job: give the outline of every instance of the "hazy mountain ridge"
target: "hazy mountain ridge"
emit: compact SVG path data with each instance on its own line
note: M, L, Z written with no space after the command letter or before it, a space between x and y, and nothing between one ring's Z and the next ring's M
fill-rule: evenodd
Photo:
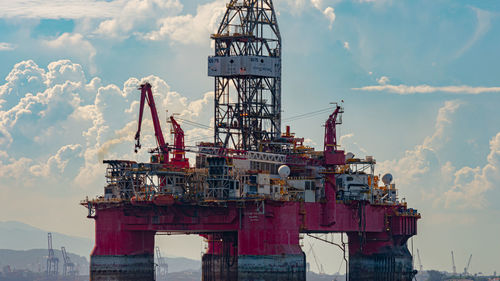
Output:
M48 254L47 246L48 248L47 235L48 231L40 229L18 221L5 221L0 223L0 271L3 266L9 265L14 269L27 269L37 273L40 267L42 272L46 270L46 258ZM59 259L59 268L61 273L63 264L61 250L61 246L65 247L72 261L79 266L80 273L87 274L89 266L89 257L94 244L92 239L71 236L54 232L52 232L53 240L53 247L56 255ZM169 266L169 272L192 271L196 272L201 270L201 261L180 257L168 257L163 257Z
M18 250L0 249L0 267L9 266L11 270L21 270L26 269L35 272L42 272L46 271L46 259L48 254L48 250L44 249ZM76 266L80 274L88 274L89 263L86 257L67 252L70 259ZM59 259L59 272L62 273L64 261L63 260L61 250L54 249L55 256Z
M48 248L47 235L48 231L37 228L21 222L13 221L6 221L4 222L0 222L0 249L23 250L39 249ZM53 248L60 250L63 245L67 251L82 256L89 256L90 253L93 247L93 241L87 238L71 236L54 232L52 232L53 242Z

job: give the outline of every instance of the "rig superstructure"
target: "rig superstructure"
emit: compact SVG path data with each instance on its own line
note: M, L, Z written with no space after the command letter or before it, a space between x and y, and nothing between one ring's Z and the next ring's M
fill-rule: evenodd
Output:
M379 280L410 281L416 273L406 243L409 237L416 234L419 213L399 200L390 173L379 179L374 170L376 160L369 156L361 159L338 148L336 127L342 122L343 107L336 103L325 123L324 151L317 151L307 146L287 128L281 133L281 39L272 0L230 0L217 33L210 36L215 42L215 55L208 58L208 75L215 77L215 116L214 142L201 142L195 150L184 147L184 132L174 116L170 116L174 145L165 143L150 84L141 85L141 103L135 149L140 149L140 131L145 102L150 107L157 144L148 164L125 160L107 160L106 184L103 196L81 202L89 211L89 218L95 218L96 232L95 247L91 255L91 280L154 280L154 235L158 232L197 234L207 238L208 248L202 259L202 280L306 280L306 257L299 244L301 233L347 233L349 253L349 280ZM185 151L196 153L195 163L190 165Z

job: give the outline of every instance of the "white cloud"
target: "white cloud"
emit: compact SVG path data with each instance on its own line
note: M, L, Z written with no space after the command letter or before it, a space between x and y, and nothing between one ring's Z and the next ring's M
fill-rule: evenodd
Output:
M95 74L96 68L94 60L96 54L96 50L92 44L87 40L86 40L82 34L76 33L64 33L56 38L52 40L43 40L42 44L56 51L60 54L65 55L71 55L82 59L88 63L90 67L91 72Z
M321 10L323 5L323 0L311 0L311 3L316 9Z
M422 143L407 151L402 158L389 161L383 161L378 164L378 169L384 172L392 172L405 194L410 194L414 199L431 202L432 206L457 209L474 208L489 208L496 204L493 200L499 196L498 182L500 182L500 132L490 140L490 151L486 158L486 165L474 167L465 166L457 168L449 160L441 164L440 152L451 140L448 136L449 129L453 122L453 117L463 103L459 101L448 101L439 109L433 134L425 138ZM415 189L417 186L422 188Z
M390 172L394 175L396 180L399 184L400 188L404 189L403 193L415 197L412 199L420 199L424 198L432 202L437 198L441 198L444 191L440 185L444 185L443 176L449 175L442 172L445 172L451 169L451 162L442 166L437 153L448 141L445 130L452 124L452 118L463 102L457 101L446 101L444 105L439 110L435 124L435 129L432 135L425 138L422 144L417 145L412 149L407 150L402 158L380 162L377 169L383 173ZM415 189L414 186L422 186L426 189Z
M198 6L196 15L189 14L163 18L158 21L160 28L145 34L144 37L149 40L161 40L168 38L176 42L186 44L207 42L209 38L208 34L215 33L218 27L220 19L223 15L226 9L224 0L217 0L213 2Z
M48 158L47 162L42 164L37 164L30 167L30 170L33 175L47 177L52 176L56 173L63 173L69 161L77 157L81 149L81 145L77 144L70 144L63 146L58 150L56 154Z
M461 56L475 44L479 40L488 32L491 26L491 21L494 15L492 12L486 11L478 8L472 7L473 11L475 12L477 23L476 28L472 36L465 44L461 49L459 49L455 55L455 59Z
M99 188L103 179L104 167L101 163L103 159L114 158L148 161L147 148L138 155L132 153L135 132L137 128L138 102L139 97L137 86L146 81L152 84L160 120L166 120L167 114L164 109L168 109L170 114L176 112L181 114L181 118L203 123L212 118L211 111L206 109L212 107L213 93L206 93L200 99L190 100L179 93L172 91L165 81L155 76L149 76L141 79L130 78L121 87L111 84L104 86L99 78L93 78L88 82L81 66L68 60L51 62L45 70L32 61L26 61L16 64L7 78L7 82L0 86L0 100L4 101L0 110L0 182L7 184L7 180L18 176L38 180L39 184L56 178L61 179L61 184L81 186L87 188ZM145 148L156 146L147 105L143 123L142 141ZM211 129L193 129L186 127L186 137L205 136L210 141ZM167 139L169 130L167 124L163 123L162 127ZM72 173L72 177L66 177L66 173Z
M345 49L350 50L350 46L349 42L345 41L343 44L343 46Z
M401 84L399 85L394 85L386 84L384 85L366 86L359 88L352 88L353 90L366 91L385 91L402 95L415 94L423 94L439 92L444 92L458 94L478 94L492 92L500 92L500 87L474 87L465 85L459 86L434 86L424 85L410 86Z
M68 19L91 18L103 18L112 17L120 11L126 2L123 0L108 1L86 0L53 0L49 1L39 0L26 0L22 1L0 1L0 18L36 18L59 19L64 18Z
M327 7L323 12L324 16L329 20L329 29L332 29L334 21L335 21L336 17L335 11L334 8L330 7Z
M491 204L497 204L496 200L498 196L500 189L498 185L500 181L500 132L490 140L490 152L486 158L487 162L483 167L463 167L455 172L452 186L445 192L444 202L447 207L455 206L461 208L473 207L474 208L486 208L491 207ZM489 198L486 197L487 193L494 191L494 195Z
M391 80L386 76L381 76L378 80L377 78L377 82L381 85L385 85Z
M176 15L182 10L183 6L178 0L132 0L127 2L118 13L112 18L101 22L98 27L95 33L105 38L126 38L135 33L140 34L155 29L158 21L162 18L167 18Z
M16 46L12 44L4 42L0 42L0 51L10 51L16 49Z

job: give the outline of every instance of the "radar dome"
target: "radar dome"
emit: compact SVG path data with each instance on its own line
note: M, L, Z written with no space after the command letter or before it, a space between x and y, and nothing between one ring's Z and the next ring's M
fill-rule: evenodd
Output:
M278 169L278 173L281 178L283 179L287 178L290 174L290 168L286 165L281 165Z
M388 185L392 182L393 178L392 174L389 173L385 174L382 178L382 182L386 185Z
M351 152L348 152L345 156L345 158L346 160L353 159L355 155Z

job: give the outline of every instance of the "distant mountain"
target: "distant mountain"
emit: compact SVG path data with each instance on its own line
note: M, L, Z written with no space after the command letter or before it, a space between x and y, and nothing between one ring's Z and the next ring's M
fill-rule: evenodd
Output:
M47 249L47 234L49 231L40 229L17 221L7 221L5 222L0 222L0 249L22 250L39 249ZM53 248L61 250L61 246L65 246L67 251L83 256L89 256L93 246L93 241L87 238L70 236L62 234L56 232L52 232L53 240Z
M201 261L199 260L194 260L186 258L178 257L164 257L168 265L168 272L172 273L176 272L189 271L195 271L193 272L201 271ZM171 280L175 280L177 279L173 279Z
M42 269L45 270L46 257L48 253L47 247L47 230L43 230L18 221L8 221L4 222L0 222L0 272L2 266L9 265L14 266L18 269L28 269L37 272L38 268L38 263L41 263ZM85 258L87 263L86 267L83 271L88 272L88 262L90 254L94 244L92 239L77 237L61 234L56 232L52 232L53 240L53 247L56 252L56 256L60 258L60 268L62 271L62 256L60 252L61 246L64 246L69 253L75 253L75 259ZM178 257L164 257L169 267L169 272L191 271L195 272L201 270L201 261ZM29 258L30 252L34 258ZM76 259L72 262L78 263ZM83 260L81 261L83 267Z
M9 266L11 270L29 270L33 272L42 272L46 271L46 259L49 251L45 249L34 249L25 251L0 249L0 268L7 266ZM88 275L89 266L88 259L83 256L76 255L72 253L68 253L70 260L75 264L77 269L81 275ZM62 273L64 264L61 251L54 249L55 256L59 259L59 272Z

